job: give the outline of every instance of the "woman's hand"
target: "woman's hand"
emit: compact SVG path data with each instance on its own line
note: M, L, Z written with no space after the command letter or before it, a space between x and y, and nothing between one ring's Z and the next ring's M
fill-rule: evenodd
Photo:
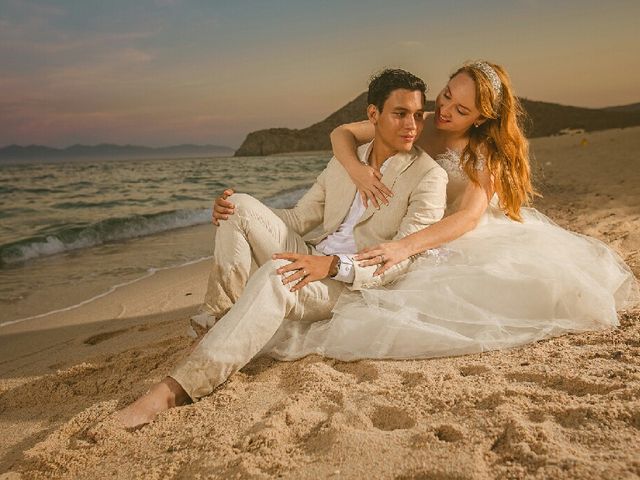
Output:
M273 254L273 259L284 259L293 262L276 270L276 273L282 275L288 272L295 272L282 279L284 286L294 281L298 282L289 290L295 292L311 282L321 280L330 276L337 272L332 272L336 267L338 257L333 255L328 256L320 255L309 255L290 252Z
M374 276L380 275L395 265L410 257L412 254L407 245L401 240L394 240L396 241L387 242L361 250L354 258L358 261L360 266L364 266L379 265L377 269L374 273Z
M375 127L370 121L366 120L337 126L330 135L333 152L337 160L344 166L358 190L365 208L370 200L374 206L379 209L381 203L388 205L388 198L394 194L381 182L382 175L372 167L361 162L357 154L357 146L374 140L375 134Z
M352 180L356 186L363 202L364 206L367 207L369 200L378 210L380 207L380 203L389 204L388 197L393 197L393 192L385 185L381 182L382 174L371 166L359 162L351 166L347 170Z
M235 205L227 200L229 196L233 195L234 191L233 189L226 189L214 202L212 213L212 223L217 226L219 226L219 220L226 220L234 213Z

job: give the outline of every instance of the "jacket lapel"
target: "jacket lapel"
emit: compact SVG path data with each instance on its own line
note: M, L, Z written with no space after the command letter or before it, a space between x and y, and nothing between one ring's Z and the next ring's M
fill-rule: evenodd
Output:
M393 191L394 185L399 176L411 165L417 156L414 148L411 151L406 153L402 152L398 153L387 160L387 164L381 180L389 189ZM360 224L370 218L377 210L374 205L370 203L361 217L356 224Z
M356 192L356 186L345 171L343 175L333 179L332 191L337 193L335 197L337 203L331 209L332 213L331 217L333 220L331 224L326 226L327 233L332 233L341 225L348 213L353 203Z
M327 188L331 193L331 198L325 200L325 236L330 234L337 230L346 217L353 203L354 198L356 194L356 187L352 180L344 168L340 167L337 171L338 175L333 175ZM357 150L358 157L363 163L367 162L372 146L373 141L369 143L359 146Z

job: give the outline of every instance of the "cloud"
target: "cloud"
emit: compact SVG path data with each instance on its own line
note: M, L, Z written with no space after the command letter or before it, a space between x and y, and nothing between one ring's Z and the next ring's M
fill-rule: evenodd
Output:
M127 30L122 31L121 21L117 26L109 26L115 18L110 21L98 20L92 17L85 18L85 13L66 12L63 8L24 0L0 0L5 4L0 19L0 63L4 64L6 70L11 71L11 67L16 66L21 70L36 72L46 69L48 65L74 65L87 59L104 57L112 50L124 50L131 61L140 47L141 42L146 42L160 32L162 26L152 20L132 23ZM142 61L150 58L137 54L137 60ZM95 24L91 26L90 19Z

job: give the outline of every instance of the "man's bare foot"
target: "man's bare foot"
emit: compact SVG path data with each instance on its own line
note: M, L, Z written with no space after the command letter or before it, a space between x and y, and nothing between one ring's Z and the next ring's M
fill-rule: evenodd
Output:
M113 415L116 420L126 428L134 428L149 423L154 420L159 413L174 407L190 403L191 399L177 381L170 377L167 377L160 382L152 386L148 392L131 404Z

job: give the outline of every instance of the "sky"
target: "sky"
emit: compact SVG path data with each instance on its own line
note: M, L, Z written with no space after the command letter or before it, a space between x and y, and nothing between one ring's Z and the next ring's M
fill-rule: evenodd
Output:
M510 74L518 95L532 99L586 107L600 107L640 102L640 1L544 0L440 0L335 0L148 0L72 1L0 0L0 146L39 144L60 147L76 144L114 143L159 146L187 143L227 145L236 149L251 130L275 127L303 128L328 116L365 90L370 76L385 67L402 67L423 78L429 86L428 98L434 98L454 69L466 60L486 59L503 65Z

